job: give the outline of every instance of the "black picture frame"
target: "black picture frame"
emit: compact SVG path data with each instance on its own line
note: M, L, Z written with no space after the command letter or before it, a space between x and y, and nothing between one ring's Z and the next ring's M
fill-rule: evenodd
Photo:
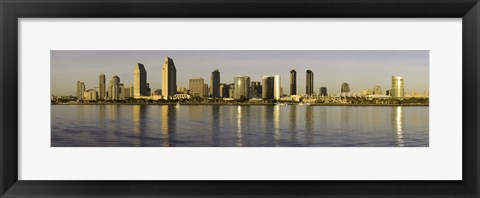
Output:
M116 197L120 196L147 197L188 197L193 196L210 197L214 196L219 197L479 197L479 133L478 129L479 101L479 93L480 5L477 0L303 0L296 1L292 0L228 0L224 1L216 0L120 0L116 1L102 0L0 0L1 33L0 74L0 131L1 144L0 149L0 197ZM375 18L447 18L451 17L462 18L463 59L462 68L462 78L463 152L463 180L459 181L32 181L18 180L18 78L18 18L55 18L57 17L78 18L122 18L177 17L232 17L263 18L267 17L294 18L306 17Z

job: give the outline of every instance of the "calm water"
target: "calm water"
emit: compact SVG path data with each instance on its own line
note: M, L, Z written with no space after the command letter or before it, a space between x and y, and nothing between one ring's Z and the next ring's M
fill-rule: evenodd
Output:
M429 107L329 106L236 106L214 105L183 105L178 108L174 105L51 105L52 127L51 142L53 147L70 147L74 146L101 147L113 146L120 147L146 146L151 147L235 147L239 146L250 147L272 147L276 146L289 147L307 146L312 147L394 147L398 146L415 147L429 147Z

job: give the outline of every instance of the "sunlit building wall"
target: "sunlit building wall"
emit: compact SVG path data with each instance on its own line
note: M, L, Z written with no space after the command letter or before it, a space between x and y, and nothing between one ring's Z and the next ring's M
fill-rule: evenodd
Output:
M235 76L234 79L235 88L234 89L234 99L241 99L242 97L242 96L247 99L251 98L250 97L250 77L246 76Z
M313 72L311 70L307 70L306 73L306 94L309 95L313 95L314 93L314 79Z
M112 77L111 82L112 83L111 86L111 99L114 100L119 100L120 94L119 95L120 88L119 90L120 78L116 75Z
M191 78L193 79L189 79L189 83L190 95L196 97L203 97L204 95L204 79L202 78Z
M404 81L403 77L397 76L392 76L392 83L391 96L394 97L404 97Z
M99 75L99 99L103 100L104 98L105 100L106 94L106 83L105 85L106 81L105 74L104 75L103 73Z
M88 89L90 90L86 90L83 94L83 97L85 101L97 101L98 97L97 99L97 91L96 91L92 89Z
M282 92L281 83L281 79L279 75L275 75L274 78L274 98L275 100L279 100L281 98L282 94L283 90Z
M168 98L173 97L176 93L177 86L176 79L176 68L174 63L172 59L168 57L166 57L162 66L162 95L164 98Z
M136 98L143 96L147 96L147 74L143 64L139 63L137 63L134 70L133 83L134 89L134 93L133 97Z
M83 95L84 97L83 93L85 92L85 85L83 81L77 81L77 99L79 100L83 100Z

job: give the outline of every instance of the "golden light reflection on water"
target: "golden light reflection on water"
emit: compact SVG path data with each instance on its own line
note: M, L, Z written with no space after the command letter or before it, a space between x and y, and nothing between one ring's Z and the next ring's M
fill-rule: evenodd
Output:
M165 147L166 147L170 146L169 141L169 129L170 131L169 122L170 121L169 116L170 106L166 105L162 105L161 108L161 130L162 140L161 145Z
M236 133L237 137L237 146L243 146L242 139L242 106L239 105L237 109L237 135Z
M404 146L403 127L403 121L404 117L401 105L396 107L394 107L392 118L393 118L393 126L395 134L395 141L397 146Z
M142 106L138 105L133 105L132 107L133 117L132 115L133 123L133 132L135 137L136 137L133 142L134 145L140 145L141 143L140 139L142 138L140 136L142 128L141 123L142 119L141 114L141 110Z
M275 105L273 111L274 130L274 141L275 145L278 145L280 138L280 107L279 105Z

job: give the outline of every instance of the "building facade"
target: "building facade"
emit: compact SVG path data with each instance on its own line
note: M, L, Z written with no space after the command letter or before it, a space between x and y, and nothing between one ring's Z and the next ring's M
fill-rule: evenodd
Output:
M85 83L82 81L77 81L77 90L76 97L77 95L77 100L83 100L83 98L84 94L83 94L85 91Z
M97 91L96 91L92 89L88 89L90 90L86 90L83 94L83 97L84 101L97 101L98 97L97 96Z
M290 95L296 95L297 93L297 83L296 85L297 79L296 74L297 74L295 70L291 70L290 73Z
M176 83L176 68L172 59L168 57L167 56L164 60L162 67L162 96L166 99L173 97L176 93L177 86Z
M143 64L139 63L138 62L134 69L133 84L134 88L133 90L134 94L133 97L136 98L143 96L147 96L147 74Z
M392 97L400 98L404 97L404 81L403 77L397 76L392 76L392 86L391 91L390 93Z
M249 99L250 97L250 77L246 76L235 76L234 79L235 88L234 89L234 99L243 99L241 98Z
M210 90L211 88L210 94L211 92L212 97L220 97L220 73L217 68L217 70L212 71L211 80L211 85Z
M313 95L314 93L314 79L313 72L311 70L307 70L306 73L306 94L309 95Z
M99 98L100 100L104 100L106 97L106 83L105 85L106 81L105 74L103 74L103 73L99 75Z
M321 97L322 96L328 96L327 87L320 87L319 92Z
M110 91L111 95L111 99L114 100L119 100L120 98L120 88L119 90L120 78L116 75L112 77L111 82L111 87L110 85L111 89Z
M350 92L350 88L348 83L344 82L343 82L341 86L341 93L349 93Z
M190 95L196 97L204 97L204 79L202 78L191 78L193 79L189 79L189 83Z
M275 81L274 76L264 76L262 79L262 99L268 99L266 100L274 99L274 87Z

